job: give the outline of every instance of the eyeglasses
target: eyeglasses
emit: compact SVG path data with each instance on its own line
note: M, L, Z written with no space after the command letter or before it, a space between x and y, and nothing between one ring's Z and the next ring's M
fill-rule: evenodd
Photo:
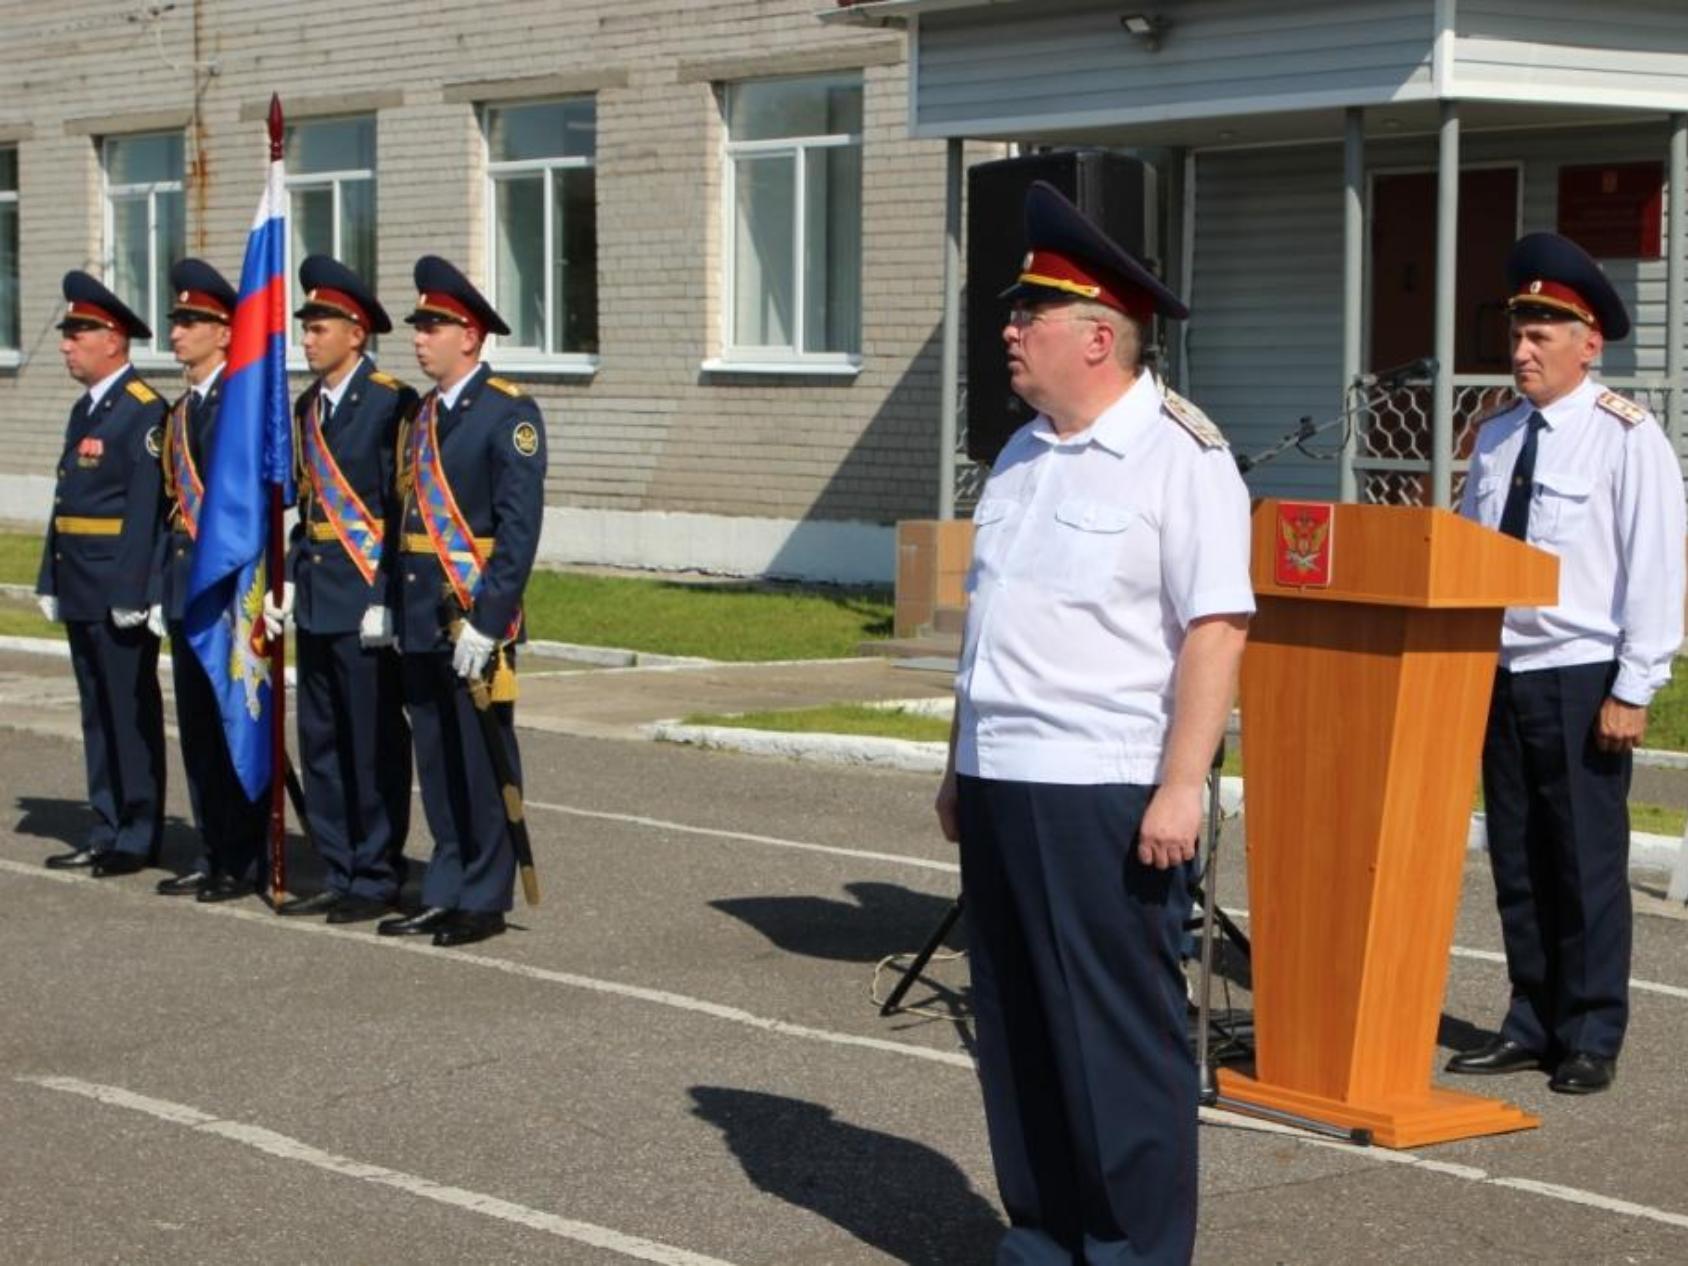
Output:
M1008 325L1018 330L1023 330L1038 323L1089 321L1100 323L1102 318L1096 316L1080 314L1064 314L1021 306L1016 306L1010 309L1007 321Z

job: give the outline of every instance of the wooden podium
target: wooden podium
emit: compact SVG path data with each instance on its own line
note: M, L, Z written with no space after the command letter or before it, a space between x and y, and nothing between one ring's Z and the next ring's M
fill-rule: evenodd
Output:
M1556 602L1558 559L1442 510L1353 505L1306 507L1266 500L1254 510L1252 572L1258 603L1243 663L1241 700L1257 1058L1253 1077L1220 1070L1221 1096L1371 1133L1376 1144L1400 1148L1535 1127L1537 1119L1504 1102L1431 1087L1430 1079L1503 608ZM1329 581L1319 589L1280 581L1323 549L1307 574ZM1300 557L1281 554L1300 526ZM1313 532L1308 514L1327 516L1325 533Z

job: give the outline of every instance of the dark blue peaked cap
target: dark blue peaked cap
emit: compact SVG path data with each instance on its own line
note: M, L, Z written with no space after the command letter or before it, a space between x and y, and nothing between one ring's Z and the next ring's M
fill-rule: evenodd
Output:
M1509 253L1506 272L1510 294L1508 312L1560 320L1578 318L1598 328L1606 340L1620 341L1630 333L1631 321L1621 298L1595 260L1581 246L1555 233L1537 232L1519 239Z
M150 327L105 286L85 272L74 270L64 274L62 292L67 305L66 311L58 326L61 333L84 327L106 328L124 333L130 338L145 339L153 337Z
M508 336L510 329L492 306L459 269L439 256L428 255L420 258L415 265L414 280L419 293L415 311L405 319L411 325L443 320L480 326L484 332Z
M182 317L217 320L226 324L231 322L238 303L237 292L214 267L200 259L189 257L178 261L170 268L169 279L174 296L169 315L172 320Z
M1024 302L1054 302L1087 299L1108 305L1144 322L1154 314L1181 320L1189 315L1188 307L1147 268L1114 241L1048 182L1036 181L1027 190L1024 207L1027 250L1018 280L999 297Z
M311 255L302 262L299 269L299 281L307 297L294 315L301 319L324 316L338 317L354 321L376 334L389 333L393 328L391 320L372 290L352 269L328 255Z

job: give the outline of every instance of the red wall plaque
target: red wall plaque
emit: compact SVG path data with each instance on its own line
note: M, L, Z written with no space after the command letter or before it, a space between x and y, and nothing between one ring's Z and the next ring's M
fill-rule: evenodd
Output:
M1655 259L1662 256L1662 218L1663 164L1657 161L1559 168L1558 231L1597 257Z

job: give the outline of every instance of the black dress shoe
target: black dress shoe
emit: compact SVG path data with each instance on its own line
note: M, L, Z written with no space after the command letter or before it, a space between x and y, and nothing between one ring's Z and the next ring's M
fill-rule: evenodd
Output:
M331 891L324 891L307 898L299 898L285 902L276 908L276 914L283 916L302 916L331 915L346 899L342 894Z
M94 861L91 872L95 877L107 877L127 875L139 872L148 866L148 856L116 851L108 851L100 854Z
M405 936L435 933L453 912L447 909L430 907L410 916L384 920L377 927L378 934L384 936Z
M242 880L226 874L216 874L207 877L197 890L195 901L202 903L218 903L237 899L254 894L259 889L254 881Z
M454 911L433 935L432 944L437 947L451 947L475 943L503 933L507 929L504 917L500 912L484 912Z
M1590 1094L1604 1091L1612 1085L1615 1077L1615 1059L1578 1051L1566 1057L1558 1066L1549 1083L1549 1089L1562 1094Z
M1446 1063L1445 1070L1450 1073L1473 1075L1497 1075L1542 1068L1544 1064L1541 1054L1510 1040L1497 1036L1477 1049L1455 1055Z
M61 870L92 868L101 854L90 848L78 848L71 851L48 856L44 860L44 864L48 869Z
M352 896L344 896L328 912L326 922L330 924L350 924L369 921L383 917L392 911L393 902Z
M159 895L176 896L195 895L210 877L207 871L195 870L181 875L168 877L155 884L155 890Z

